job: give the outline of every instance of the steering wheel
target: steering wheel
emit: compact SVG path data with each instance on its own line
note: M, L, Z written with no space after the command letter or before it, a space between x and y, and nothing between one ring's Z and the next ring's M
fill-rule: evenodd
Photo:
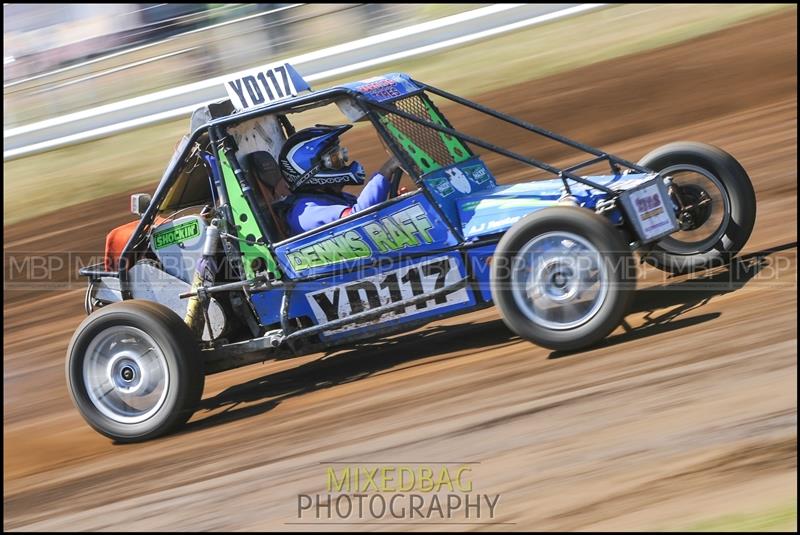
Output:
M389 176L390 185L390 189L389 198L396 198L399 194L399 188L401 179L404 173L404 171L401 167L397 166L392 169Z
M378 172L389 179L390 186L388 198L393 198L399 196L399 187L402 176L404 172L403 168L400 166L400 162L396 157L392 156L381 166Z

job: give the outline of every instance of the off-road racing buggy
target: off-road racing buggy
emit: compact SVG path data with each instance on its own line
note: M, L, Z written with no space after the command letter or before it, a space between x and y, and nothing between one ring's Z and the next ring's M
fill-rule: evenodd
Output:
M90 280L85 303L88 315L70 341L66 369L70 392L81 414L98 432L122 442L152 439L186 422L200 402L206 375L269 359L286 358L377 339L445 317L495 305L509 328L521 337L554 350L574 350L597 343L621 323L632 299L637 269L636 255L667 272L689 272L727 261L743 247L755 223L755 195L747 174L733 157L719 149L696 143L674 143L655 149L636 164L397 73L314 92L289 64L262 67L228 82L229 99L207 105L193 113L191 133L180 143L154 195L132 195L132 211L141 218L108 234L105 262L80 270ZM392 190L387 201L302 234L288 236L277 188L283 178L276 162L282 144L307 114L328 105L351 122L374 126L380 145L400 162L391 175ZM579 162L561 169L454 128L433 100L464 106L490 120L517 127L584 155ZM477 151L501 155L553 178L500 186ZM587 177L579 171L608 165L606 173ZM413 181L412 191L402 192L400 180Z

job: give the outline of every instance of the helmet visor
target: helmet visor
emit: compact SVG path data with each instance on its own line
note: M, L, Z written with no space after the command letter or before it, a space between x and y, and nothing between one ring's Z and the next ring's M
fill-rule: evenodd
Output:
M338 170L344 168L349 160L348 150L338 145L326 153L322 157L322 163L327 169Z

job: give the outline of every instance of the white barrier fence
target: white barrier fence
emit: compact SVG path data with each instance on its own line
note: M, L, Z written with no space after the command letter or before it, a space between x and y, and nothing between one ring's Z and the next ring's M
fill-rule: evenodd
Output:
M295 66L308 82L315 82L455 46L599 8L606 4L495 4L489 6L365 38L283 60ZM198 107L226 96L222 81L236 75L228 74L222 76L21 126L4 131L4 161L94 139L187 115Z

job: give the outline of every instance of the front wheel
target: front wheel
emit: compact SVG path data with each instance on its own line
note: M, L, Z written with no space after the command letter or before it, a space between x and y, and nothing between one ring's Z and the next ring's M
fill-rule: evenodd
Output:
M69 345L66 369L69 391L77 408L89 425L102 434L119 442L143 441L166 433L187 421L200 401L204 384L204 371L198 344L182 319L162 305L146 301L130 300L109 305L93 313L78 327Z
M726 264L743 248L753 229L756 213L756 201L752 184L746 172L733 156L714 146L691 142L679 142L666 145L647 154L638 164L670 179L670 194L677 210L680 230L658 242L645 256L645 260L659 269L673 273L684 273Z
M520 336L550 349L568 351L590 346L601 340L619 325L627 312L635 289L636 266L629 247L618 230L606 219L583 208L571 207L549 207L530 214L510 228L498 244L492 260L491 287L493 299L508 327Z

